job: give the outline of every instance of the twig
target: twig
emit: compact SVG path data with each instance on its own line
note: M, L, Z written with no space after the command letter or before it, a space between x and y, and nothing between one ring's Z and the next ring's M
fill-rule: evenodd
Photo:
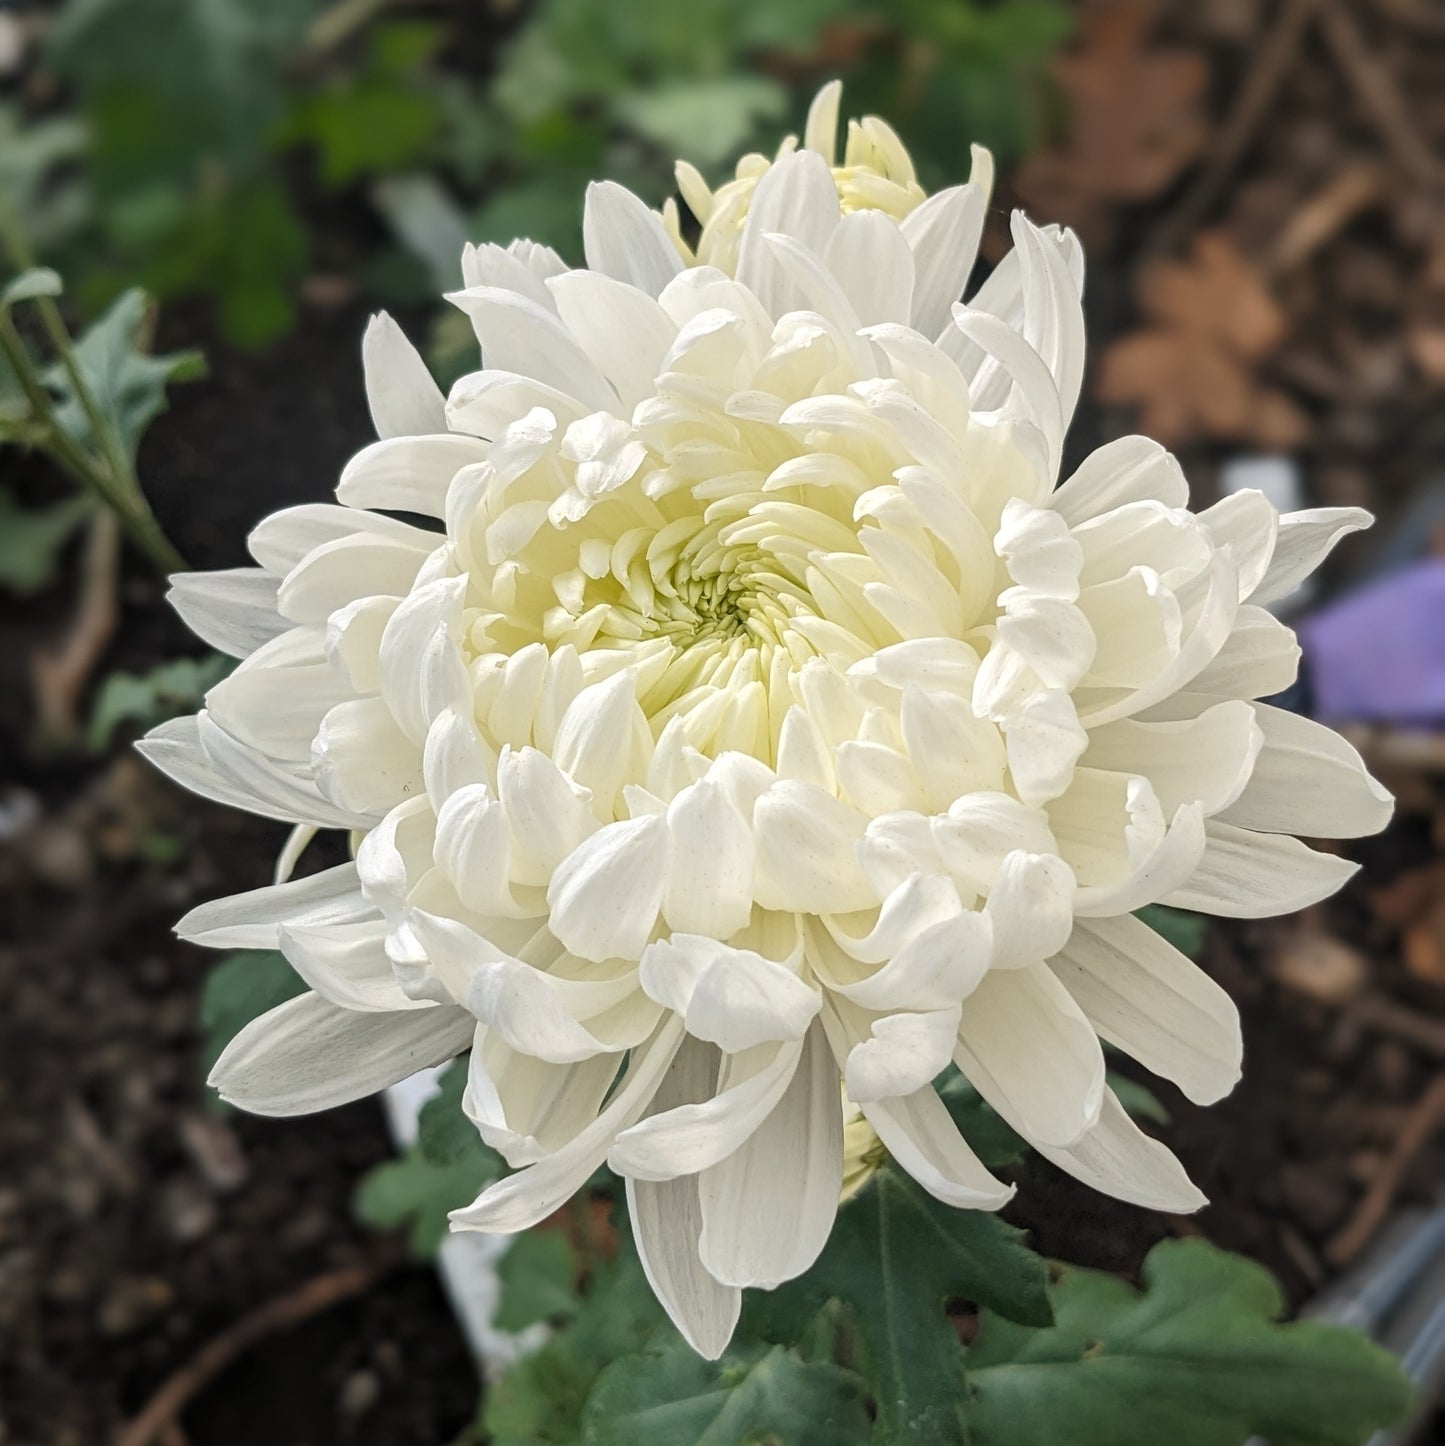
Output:
M1439 1076L1417 1103L1400 1132L1393 1148L1348 1222L1325 1246L1325 1255L1337 1268L1349 1264L1369 1242L1387 1215L1411 1164L1445 1121L1445 1076Z
M199 1353L167 1379L117 1439L116 1446L151 1446L177 1425L180 1416L192 1399L252 1346L267 1337L290 1328L342 1302L367 1292L384 1273L387 1266L357 1265L316 1276L291 1293L273 1299L237 1321L205 1345Z
M1295 211L1281 231L1270 253L1266 269L1273 278L1291 271L1301 265L1383 194L1382 178L1376 166L1360 164L1344 169Z
M1422 1016L1416 1012L1382 998L1369 997L1359 1001L1346 1017L1352 1022L1394 1037L1441 1059L1445 1059L1445 1024Z
M1165 216L1143 249L1148 255L1171 251L1194 231L1216 200L1249 147L1272 106L1281 83L1289 69L1305 30L1323 0L1287 0L1271 31L1256 51L1255 59L1204 168L1174 210Z
M120 528L115 513L102 509L95 512L89 524L81 564L81 588L67 638L57 652L38 652L32 662L32 679L39 723L45 734L66 740L78 733L78 704L85 685L115 632L119 617L117 593L119 574Z
M1392 77L1367 48L1354 19L1341 0L1324 0L1321 17L1325 38L1365 110L1403 171L1421 184L1434 186L1442 177L1435 156L1413 126Z

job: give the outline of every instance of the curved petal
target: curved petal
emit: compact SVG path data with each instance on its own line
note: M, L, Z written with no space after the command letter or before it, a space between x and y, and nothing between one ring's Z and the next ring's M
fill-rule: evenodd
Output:
M1227 1095L1239 1078L1243 1046L1237 1009L1225 990L1146 924L1128 914L1113 918L1079 922L1068 944L1048 963L1099 1035L1161 1077L1171 1080L1196 1103L1210 1104Z
M312 992L294 998L252 1021L226 1046L207 1080L229 1102L255 1114L286 1116L310 1113L364 1098L423 1069L445 1062L468 1047L476 1023L464 1009L446 1007L391 1013L366 1013L343 1009Z
M710 1276L726 1285L770 1289L805 1272L815 1261L826 1244L838 1206L843 1167L843 1119L836 1066L820 1025L810 1028L798 1067L777 1106L738 1150L696 1177L703 1216L697 1253Z
M1104 1087L1105 1060L1093 1028L1067 991L1044 963L1023 969L989 974L964 1004L955 1061L974 1087L1031 1142L1043 1146L1067 1146L1076 1143L1098 1119Z

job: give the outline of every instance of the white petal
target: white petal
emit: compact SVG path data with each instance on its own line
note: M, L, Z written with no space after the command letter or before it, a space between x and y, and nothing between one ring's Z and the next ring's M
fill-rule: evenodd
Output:
M376 508L415 513L436 518L446 517L446 494L457 471L486 460L486 445L471 436L445 431L444 417L438 433L396 436L373 443L354 456L344 468L337 489L338 499L353 509Z
M368 405L378 437L385 438L445 431L446 427L443 396L421 356L394 320L384 311L373 315L364 334L362 352Z
M1272 833L1291 833L1313 838L1345 838L1377 834L1392 817L1394 802L1388 791L1371 777L1357 751L1345 739L1321 723L1257 702L1252 706L1263 734L1263 747L1245 790L1220 816L1223 822Z
M778 318L801 301L774 249L763 239L771 232L793 237L816 254L822 254L841 216L837 187L827 163L815 152L803 150L777 160L760 180L752 198L740 245L736 279L752 291L772 316Z
M573 782L549 756L529 746L518 750L504 749L498 763L498 793L507 811L513 842L511 871L517 882L537 886L548 884L556 867L597 827L590 805L590 793Z
M764 908L810 913L849 912L875 901L856 861L855 847L867 824L864 815L819 788L792 780L779 780L758 800L754 812L757 855L756 899Z
M727 1345L740 1313L741 1290L720 1280L703 1265L699 1242L706 1229L699 1177L690 1175L658 1182L629 1178L626 1183L628 1209L643 1269L660 1303L693 1349L708 1359L715 1359ZM690 1041L683 1045L657 1092L648 1113L656 1113L707 1099L716 1079L715 1053Z
M936 193L904 218L900 229L914 256L916 270L911 317L905 317L916 330L928 337L936 337L950 321L952 305L960 300L975 263L989 201L989 185L973 182Z
M663 897L668 859L667 829L663 817L646 816L607 825L578 846L557 868L546 891L553 930L569 950L583 958L599 961L615 958L639 959L648 944Z
M483 286L449 294L446 298L470 316L481 346L487 369L514 372L556 388L589 410L617 408L617 396L556 314L529 298L502 288Z
M724 1284L770 1289L803 1273L814 1263L827 1241L836 1213L842 1180L843 1124L837 1069L820 1025L810 1029L797 1070L777 1106L739 1150L697 1177L703 1224L697 1252L710 1275Z
M1179 887L1160 900L1176 907L1235 918L1259 918L1296 911L1330 896L1358 871L1360 865L1335 856L1317 852L1290 836L1252 832L1214 819L1204 824L1208 841L1200 867Z
M1038 1146L1041 1154L1050 1162L1095 1190L1140 1207L1174 1213L1191 1213L1209 1202L1191 1182L1179 1160L1162 1144L1143 1133L1119 1103L1112 1091L1106 1088L1099 1120L1077 1144L1065 1149Z
M678 328L649 292L593 271L570 271L552 279L549 285L564 323L601 372L616 389L622 405L627 411L654 393L665 355L677 336Z
M1019 969L1045 959L1056 952L1068 938L1073 926L1074 873L1060 856L1015 850L1004 858L989 894L984 914L992 930L992 966L998 969Z
M1064 1147L1078 1141L1098 1118L1104 1088L1105 1060L1097 1038L1086 1017L1047 966L1041 963L1021 970L990 973L964 1003L956 1063L987 1101L1010 1119L1030 1143Z
M863 1105L863 1113L892 1157L929 1193L946 1204L967 1209L998 1210L1013 1197L1016 1187L997 1181L969 1147L931 1084L904 1098L872 1101Z
M680 1021L665 1020L649 1044L630 1053L627 1069L601 1112L565 1144L532 1165L493 1184L470 1205L450 1213L454 1228L510 1233L530 1228L560 1207L603 1162L617 1133L638 1119L652 1099L684 1036Z
M1323 508L1295 512L1281 517L1274 551L1267 571L1250 596L1253 604L1264 605L1289 595L1315 570L1338 542L1349 533L1371 526L1373 519L1369 513L1360 508Z
M672 930L726 939L747 925L751 915L755 858L754 840L748 822L735 810L716 781L704 778L680 791L666 809L670 844L670 862L663 902L663 913Z
M261 568L238 568L229 570L172 574L167 599L189 629L204 641L227 655L243 658L289 629L290 623L278 615L276 600L278 579Z
M859 1103L906 1097L925 1087L946 1068L957 1039L961 1009L956 1006L922 1013L898 1012L882 1015L872 1020L870 1034L852 1047L846 1058L844 1076L850 1098Z
M1261 607L1246 603L1239 608L1231 632L1209 664L1190 680L1188 686L1194 691L1226 697L1251 699L1272 696L1289 688L1297 677L1301 651L1293 631Z
M1208 976L1146 924L1128 914L1114 918L1080 922L1066 947L1049 962L1099 1035L1160 1076L1174 1082L1191 1100L1208 1105L1225 1096L1239 1079L1242 1048L1238 1012L1229 996Z
M726 1057L714 1095L704 1102L676 1107L631 1126L618 1135L607 1157L611 1169L633 1178L661 1180L699 1172L723 1160L742 1145L779 1102L801 1058L802 1041L788 1041L775 1046L763 1045L742 1055Z
M684 262L657 216L631 192L613 181L590 183L586 195L583 225L584 250L588 268L626 283L655 298L683 268Z
M158 726L136 744L137 750L178 784L206 798L280 821L346 828L367 827L374 821L369 816L338 807L322 796L311 781L283 771L255 751L227 736L205 714L177 719Z
M355 863L349 862L310 876L208 901L189 911L174 928L179 938L208 947L233 949L276 948L278 927L285 924L319 927L356 922L377 912L361 893Z
M310 768L318 788L335 807L376 818L423 788L421 751L396 725L388 708L380 698L361 698L337 705L323 716L310 749Z
M1080 887L1075 894L1074 913L1079 918L1100 918L1130 912L1166 896L1193 876L1206 848L1206 825L1200 804L1183 805L1177 810L1164 835L1147 853L1135 860L1127 876L1116 882Z
M844 216L830 238L823 259L843 291L861 324L908 323L913 306L915 257L898 225L889 217L877 211L860 211Z
M640 966L640 982L649 996L684 1017L691 1036L716 1044L728 1053L736 1053L764 1042L801 1039L821 1006L818 992L784 965L751 950L738 948L699 935L674 933L669 940L656 942L647 947Z
M208 1079L225 1100L253 1113L283 1117L315 1112L370 1095L424 1069L447 1061L469 1046L475 1022L465 1010L448 1008L420 1009L394 1013L362 1013L340 1008L315 993L306 993L251 1021L225 1048Z
M1250 704L1233 701L1211 707L1190 720L1147 722L1126 719L1089 731L1089 746L1082 759L1085 767L1140 774L1149 780L1164 810L1171 814L1185 803L1200 802L1206 814L1220 813L1240 796L1256 765L1264 739Z
M1125 436L1096 449L1054 493L1048 504L1072 526L1130 503L1145 500L1158 500L1171 507L1186 507L1190 489L1176 458L1158 443L1143 436Z
M314 927L283 925L278 930L278 947L305 983L323 998L343 1009L370 1012L383 1012L435 1007L429 1001L410 998L400 987L384 946L386 924L380 918Z
M531 1164L569 1144L596 1117L619 1071L619 1055L598 1055L575 1064L554 1065L512 1049L497 1034L481 1024L471 1052L463 1108L486 1144L499 1151L513 1168Z

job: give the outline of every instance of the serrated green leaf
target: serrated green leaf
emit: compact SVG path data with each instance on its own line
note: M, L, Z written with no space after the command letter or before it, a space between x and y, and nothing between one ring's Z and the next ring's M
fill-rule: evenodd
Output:
M0 308L7 308L43 297L56 297L63 293L63 284L59 275L52 269L41 267L33 267L18 275L0 291Z
M635 1253L625 1248L616 1260L599 1270L588 1293L580 1299L572 1322L556 1332L540 1350L516 1363L484 1396L482 1421L490 1446L579 1446L582 1410L600 1373L613 1362L634 1354L662 1331L671 1342L677 1339L647 1282Z
M965 1441L959 1414L964 1398L958 1336L944 1309L954 1298L987 1306L1020 1320L1041 1324L1050 1320L1045 1261L1026 1246L1023 1234L990 1213L955 1209L937 1202L891 1164L880 1169L855 1199L841 1207L831 1238L820 1259L806 1275L777 1289L750 1317L770 1339L795 1340L804 1323L831 1296L848 1306L877 1408L877 1442L886 1443L926 1440L939 1446L961 1446Z
M561 1233L533 1229L517 1236L498 1263L498 1275L502 1286L501 1302L494 1323L503 1330L519 1332L536 1323L575 1316L580 1304L575 1283L577 1260L566 1238Z
M475 1125L463 1112L461 1104L467 1081L469 1055L463 1055L447 1064L438 1075L438 1091L421 1108L418 1119L418 1144L424 1158L433 1165L448 1167L469 1161L495 1160L495 1156L482 1141Z
M411 1249L423 1258L432 1256L449 1231L448 1213L471 1202L498 1173L500 1161L495 1156L484 1160L470 1158L448 1166L435 1166L426 1159L418 1146L414 1146L400 1159L377 1166L361 1179L353 1202L359 1220L381 1231L405 1227Z
M447 1233L449 1211L470 1203L483 1188L505 1172L505 1163L481 1139L474 1124L461 1111L461 1097L466 1084L467 1060L463 1057L450 1063L440 1072L438 1092L424 1103L418 1117L418 1140L401 1159L374 1168L361 1182L354 1202L359 1218L380 1230L407 1226L412 1249L421 1256L431 1256Z
M173 381L193 379L204 374L204 360L194 351L152 357L146 350L153 318L153 303L144 292L134 288L121 296L75 343L75 359L103 416L113 428L131 464L146 426L167 407L166 386ZM75 440L91 450L98 447L89 420L64 367L57 361L46 372L45 381L58 397L54 419Z
M94 509L94 500L84 493L40 508L22 508L8 488L0 486L0 586L22 596L31 595L46 585L55 574L61 549Z
M209 689L230 673L235 660L216 653L202 658L182 658L166 663L142 675L120 672L107 675L94 702L87 734L87 746L93 753L105 750L119 725L129 723L147 728L199 707Z
M649 1351L614 1362L600 1376L583 1410L581 1446L800 1446L862 1446L870 1437L862 1381L853 1373L829 1362L805 1362L782 1346L733 1349L713 1363L702 1359L680 1342L658 1351Z
M306 986L280 952L265 950L245 950L226 955L211 968L203 988L200 1013L203 1032L203 1069L207 1075L229 1042L252 1020L303 992Z
M977 1341L964 1355L970 1397L966 1415L971 1446L1010 1446L1057 1441L1082 1446L1235 1446L1256 1433L1278 1446L1359 1446L1374 1430L1398 1421L1408 1408L1410 1389L1396 1359L1353 1331L1314 1323L1276 1324L1284 1305L1277 1285L1261 1267L1197 1239L1162 1242L1145 1259L1142 1293L1112 1275L1066 1267L1052 1291L1056 1324L1034 1331L995 1317L986 1318Z

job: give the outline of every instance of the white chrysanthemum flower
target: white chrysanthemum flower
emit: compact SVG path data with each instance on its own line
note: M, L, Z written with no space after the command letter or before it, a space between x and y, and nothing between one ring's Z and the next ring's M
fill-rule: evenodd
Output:
M1221 989L1131 913L1153 900L1239 918L1296 910L1334 891L1354 867L1289 836L1353 836L1382 828L1391 805L1348 744L1320 725L1258 702L1295 678L1296 641L1263 605L1291 590L1365 513L1332 509L1280 516L1260 493L1239 493L1196 516L1170 454L1140 436L1105 445L1060 484L1061 443L1083 376L1082 259L1075 237L1013 217L1014 250L964 306L983 206L976 186L870 210L819 140L764 167L736 210L736 264L686 266L660 219L620 186L596 185L587 198L584 271L529 243L468 250L466 288L451 299L473 318L486 365L442 398L412 347L384 316L368 332L363 356L379 440L347 465L335 505L298 506L265 520L250 538L258 568L177 578L174 601L198 634L244 660L196 716L161 727L144 746L161 768L195 791L301 827L355 830L356 862L201 906L181 923L184 937L225 948L279 946L312 988L242 1031L213 1077L237 1105L279 1115L341 1104L472 1047L466 1109L517 1171L453 1217L460 1228L519 1231L556 1210L605 1161L626 1178L633 1230L652 1285L688 1340L709 1356L727 1344L745 1286L771 1287L806 1270L828 1238L844 1176L845 1098L857 1107L849 1180L868 1165L872 1129L900 1166L943 1202L994 1210L1012 1193L968 1149L931 1083L951 1061L1040 1154L1121 1199L1177 1212L1203 1203L1174 1156L1135 1127L1106 1086L1102 1038L1205 1103L1230 1090L1241 1065L1237 1012ZM879 140L893 176L911 171Z

